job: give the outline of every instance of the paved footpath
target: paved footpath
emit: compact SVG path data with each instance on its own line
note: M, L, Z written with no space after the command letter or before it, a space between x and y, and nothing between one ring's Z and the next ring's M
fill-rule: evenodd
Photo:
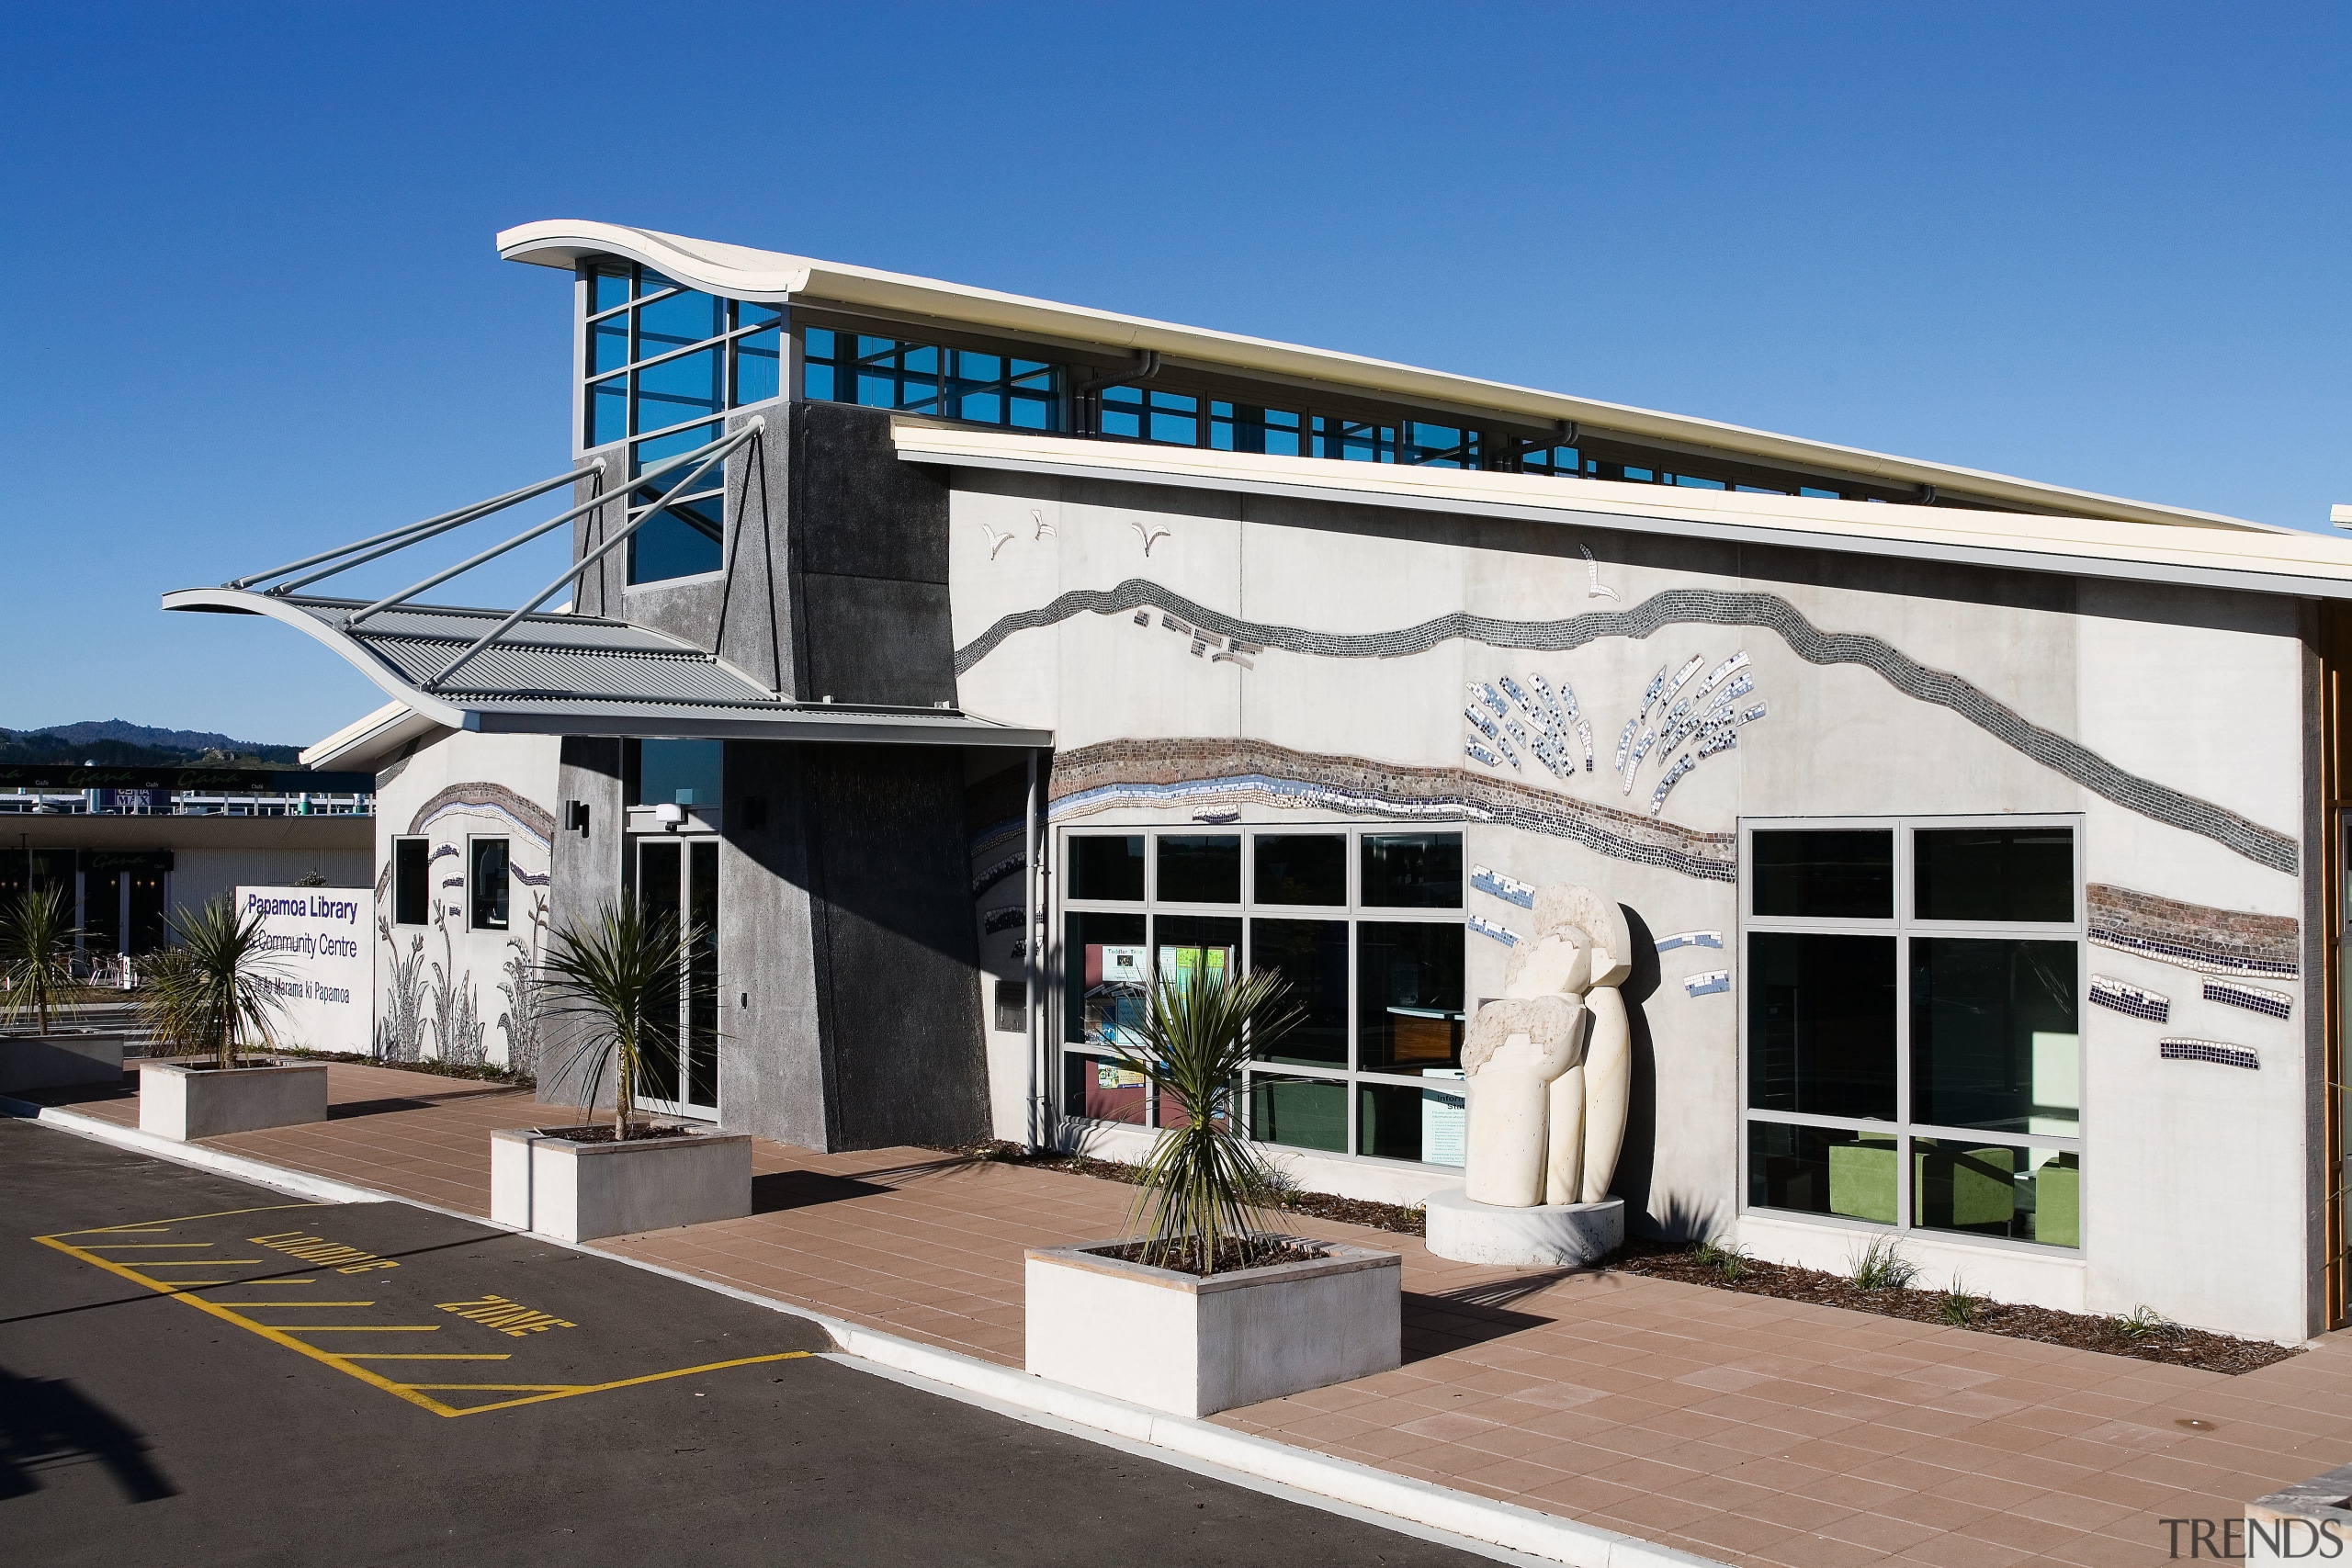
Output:
M1404 1260L1406 1365L1374 1378L1221 1414L1213 1426L1745 1568L2154 1568L2171 1560L2172 1518L2222 1520L2253 1498L2352 1461L2352 1332L2328 1336L2310 1353L2240 1378L1621 1273L1485 1269L1433 1258L1417 1238L1314 1220L1314 1235L1397 1251ZM826 1156L755 1140L752 1214L741 1220L605 1240L598 1248L1010 1370L1022 1364L1023 1247L1096 1240L1120 1231L1131 1190L1085 1177L899 1148ZM489 1131L571 1120L577 1113L515 1090L365 1066L334 1066L328 1122L206 1141L207 1148L480 1216L489 1210ZM75 1112L130 1128L139 1108L126 1089L76 1100Z
M648 1558L713 1564L1087 1563L1473 1564L1491 1561L946 1400L823 1358L831 1344L816 1325L609 1260L397 1203L321 1205L12 1120L0 1123L0 1517L8 1560L31 1564L567 1564Z

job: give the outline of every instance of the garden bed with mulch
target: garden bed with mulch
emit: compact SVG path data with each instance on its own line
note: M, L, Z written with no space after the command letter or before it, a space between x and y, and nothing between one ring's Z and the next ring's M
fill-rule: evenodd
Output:
M2189 1328L2144 1313L2130 1319L2074 1313L1891 1284L1866 1289L1844 1275L1750 1259L1698 1244L1634 1240L1597 1266L1602 1269L1901 1318L2233 1375L2256 1371L2302 1353L2301 1348ZM1292 1190L1280 1195L1272 1205L1287 1212L1404 1235L1425 1235L1425 1212L1419 1208ZM1048 1151L1023 1156L1018 1145L994 1140L940 1151L1136 1185L1141 1171L1135 1164Z
M283 1047L273 1050L272 1055L294 1059L357 1065L459 1079L503 1084L520 1088L536 1088L536 1076L492 1064L453 1064L435 1059L394 1060L356 1053L328 1052Z
M1633 1241L1601 1266L1617 1271L1718 1289L1825 1305L2233 1375L2253 1371L2302 1353L2299 1348L2188 1328L2146 1314L2129 1319L1995 1302L1940 1290L1886 1285L1866 1290L1849 1278L1819 1270L1747 1259L1729 1252L1682 1244Z

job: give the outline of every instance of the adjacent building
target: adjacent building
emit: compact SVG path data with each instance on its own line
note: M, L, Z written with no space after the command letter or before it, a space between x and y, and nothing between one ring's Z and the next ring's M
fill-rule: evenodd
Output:
M478 1050L536 1064L549 1100L580 1088L531 998L530 964L553 928L628 896L704 929L656 1099L671 1111L818 1148L1060 1138L1132 1151L1166 1118L1115 1050L1154 973L1278 966L1307 1014L1247 1076L1250 1126L1313 1187L1411 1200L1460 1179L1464 1022L1499 980L1539 885L1580 882L1622 903L1637 935L1635 1111L1617 1184L1640 1230L1680 1236L1735 1231L1758 1255L1837 1268L1869 1236L1898 1234L1931 1280L2078 1311L2135 1307L2248 1335L2295 1338L2342 1323L2340 684L2352 547L2331 537L1292 345L609 224L552 221L500 235L501 254L569 278L574 300L573 466L503 502L554 493L579 570L526 612L330 597L322 583L366 552L428 544L480 509L165 604L269 615L339 650L390 700L304 760L378 776L379 1032L401 1051Z

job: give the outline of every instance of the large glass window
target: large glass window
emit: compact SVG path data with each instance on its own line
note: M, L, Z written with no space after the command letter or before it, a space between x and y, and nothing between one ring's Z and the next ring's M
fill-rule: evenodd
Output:
M1062 1111L1072 1118L1169 1126L1180 1108L1158 1106L1141 1078L1116 1064L1114 1046L1133 1027L1154 975L1276 969L1288 980L1300 1025L1264 1049L1246 1075L1239 1100L1256 1138L1283 1146L1457 1167L1463 1163L1464 1092L1459 1063L1466 1014L1462 834L1453 829L1406 832L1334 824L1327 828L1074 829L1064 835Z
M1052 432L1060 429L1061 367L1045 361L811 326L802 332L804 394L808 399L902 411L1007 428Z
M592 448L630 439L627 458L631 479L662 460L706 445L722 434L725 412L775 398L780 393L782 310L777 306L725 299L682 286L656 272L616 259L588 265L583 352L582 446ZM627 581L636 585L718 570L723 563L722 506L725 465L716 465L690 484L691 468L629 490L628 511L632 521L669 494L671 504L631 536L627 551Z
M724 742L717 739L669 739L624 740L623 764L625 801L629 806L674 804L707 809L718 807L721 801Z
M1908 1230L1951 1232L2067 1247L2080 1247L2082 944L2074 824L2000 821L1751 824L1743 852L1746 1140L1748 1206L1807 1213Z

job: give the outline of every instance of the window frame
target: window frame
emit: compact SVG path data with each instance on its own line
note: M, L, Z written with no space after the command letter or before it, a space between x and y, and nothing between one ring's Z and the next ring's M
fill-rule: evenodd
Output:
M1740 818L1733 998L1737 1012L1736 1089L1739 1122L1736 1173L1737 1213L1881 1235L1997 1248L2045 1258L2081 1258L2089 1255L2090 1233L2086 1210L2077 1213L2077 1243L2073 1247L1915 1224L1913 1141L1918 1138L2074 1153L2079 1163L2089 1140L2091 1108L2086 1102L2087 1052L2082 1047L2089 1019L2085 816L2079 812L1758 818ZM2070 1134L2007 1133L1914 1121L1910 940L1939 937L2018 941L2066 941L2075 945L2076 1133ZM1747 990L1750 934L1779 933L1890 936L1895 943L1895 1116L1889 1121L1752 1108L1750 1014ZM2068 922L1925 919L1916 916L1916 835L1924 829L2064 828L2071 833L2073 919ZM1896 1139L1895 1224L1891 1225L1847 1215L1774 1207L1751 1201L1751 1131L1758 1123L1884 1134ZM1888 830L1893 838L1894 878L1889 918L1753 916L1755 836L1758 831Z
M469 932L509 933L513 928L514 902L513 893L514 882L511 836L505 834L469 835L465 841L465 893L466 928ZM481 847L493 843L502 845L505 866L505 923L497 925L482 923Z
M396 928L422 930L433 925L431 917L436 896L432 886L432 840L426 835L394 835L391 840L390 885L391 923ZM424 863L421 873L424 885L422 890L425 918L418 922L401 919L401 847L407 844L424 845Z
M1252 1112L1252 1086L1257 1078L1317 1080L1342 1084L1345 1096L1345 1147L1338 1151L1268 1142L1262 1147L1316 1157L1367 1161L1385 1166L1459 1176L1463 1167L1359 1153L1363 1136L1361 1087L1382 1086L1430 1089L1433 1079L1362 1066L1360 929L1374 924L1455 926L1464 945L1462 1026L1465 1034L1477 1002L1470 983L1469 822L1457 818L1370 821L1091 823L1056 827L1053 847L1057 869L1069 865L1071 840L1083 837L1145 838L1143 897L1134 901L1078 898L1060 895L1065 881L1057 874L1050 927L1051 960L1043 979L1040 1025L1055 1050L1050 1095L1056 1116L1081 1125L1152 1132L1161 1126L1156 1093L1147 1086L1142 1122L1114 1122L1074 1113L1065 1100L1069 1057L1115 1062L1114 1055L1098 1045L1067 1039L1067 917L1073 914L1129 914L1144 918L1147 951L1157 951L1160 917L1232 919L1240 926L1239 964L1246 975L1254 962L1253 923L1263 919L1340 923L1348 927L1346 997L1348 1061L1341 1066L1254 1062L1242 1075L1236 1101L1246 1129ZM1368 837L1449 832L1462 837L1463 896L1456 907L1363 905L1363 840ZM1287 838L1317 835L1342 838L1346 844L1344 904L1293 905L1258 902L1256 840L1261 836ZM1231 834L1241 839L1241 897L1234 904L1161 901L1159 896L1159 838Z

